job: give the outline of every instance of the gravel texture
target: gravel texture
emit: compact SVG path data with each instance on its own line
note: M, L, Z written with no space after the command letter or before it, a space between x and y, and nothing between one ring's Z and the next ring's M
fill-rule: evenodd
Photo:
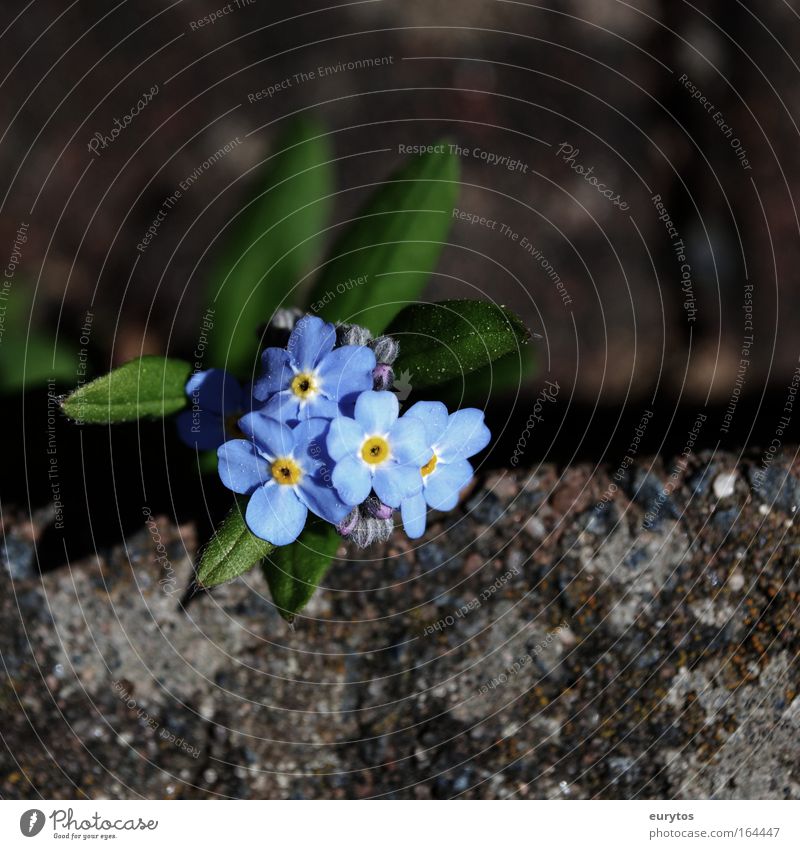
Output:
M751 483L759 460L700 454L693 458L652 522L647 517L668 477L660 463L632 466L629 482L597 509L612 480L607 469L538 467L534 472L493 472L479 481L454 513L437 517L417 547L398 533L384 549L345 553L292 631L275 612L259 572L180 605L191 576L195 529L154 517L168 559L157 560L152 525L120 545L40 575L31 572L37 529L9 519L0 588L2 658L0 792L4 798L54 797L447 798L800 798L800 706L797 665L800 544L794 526L800 480L777 460L756 490ZM719 498L712 483L722 474L734 476L733 492Z

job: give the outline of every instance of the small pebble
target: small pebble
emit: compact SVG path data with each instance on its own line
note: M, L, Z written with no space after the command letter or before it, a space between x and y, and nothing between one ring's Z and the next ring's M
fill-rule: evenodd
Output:
M546 529L542 521L537 516L532 516L525 522L524 529L533 539L543 539L546 535Z
M743 574L738 570L732 572L728 580L728 584L731 590L738 592L744 587L745 581Z
M716 497L720 499L729 497L733 495L735 490L735 485L737 478L736 472L728 472L717 475L713 482L713 490Z

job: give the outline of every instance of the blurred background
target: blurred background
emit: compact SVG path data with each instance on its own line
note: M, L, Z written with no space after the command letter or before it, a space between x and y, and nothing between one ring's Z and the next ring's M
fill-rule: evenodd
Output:
M343 683L328 705L346 719L338 729L321 720L308 749L336 741L340 784L321 795L349 795L355 771L367 796L393 784L371 765L416 758L417 722L435 742L457 740L474 756L465 723L482 720L484 708L441 724L438 701L424 701L438 679L413 679L407 750L392 750L393 715L372 725L347 724L362 705L404 702L413 635L402 592L384 582L415 580L413 605L436 595L435 621L454 607L443 562L453 557L455 584L486 569L506 569L508 539L528 526L518 561L573 509L584 517L606 488L591 476L603 462L615 470L640 429L636 461L689 452L699 467L704 450L753 451L797 443L797 417L779 425L798 370L800 223L795 195L800 169L800 5L794 0L370 0L276 3L265 0L34 1L0 8L3 61L0 109L0 381L7 451L0 476L5 568L16 582L3 597L7 616L41 630L41 645L54 640L38 581L77 644L69 647L80 684L74 684L54 643L38 729L50 725L49 692L58 693L81 748L96 732L77 688L97 678L96 704L124 713L84 632L82 598L92 598L105 640L119 635L118 611L134 599L124 635L153 637L142 652L156 671L139 669L120 637L118 666L155 705L170 674L192 710L164 706L187 738L223 748L221 725L208 724L221 691L246 692L254 680L245 662L231 679L225 663L201 696L196 668L171 667L160 629L139 628L153 609L190 654L208 649L160 590L142 505L155 516L187 575L194 554L231 502L222 487L201 487L196 455L179 444L171 421L79 429L59 414L57 396L144 352L197 360L227 238L287 127L301 117L320 123L332 151L336 192L321 240L328 250L374 189L422 146L446 143L459 159L461 186L446 246L425 298L489 298L518 311L531 331L537 366L520 382L479 400L497 438L487 462L489 494L459 533L437 527L455 549L358 563L381 595L370 599L347 569L336 573L340 595L320 593L319 620L282 652L285 629L268 603L238 584L202 603L215 640L232 654L268 634L247 662L274 675L247 705L273 698L275 683L303 665L314 632L318 680L365 684L357 699ZM640 641L595 639L594 614L572 619L568 638L597 653L578 657L558 685L567 695L586 669L597 670L598 713L622 715L615 739L636 741L635 760L659 733L677 747L672 717L652 729L606 681L636 661L637 686L653 689L645 673L695 626L691 616L662 631L674 607L670 593ZM191 780L226 795L289 793L297 712L329 703L287 686L285 713L251 718L254 736L282 721L287 760L231 749ZM577 753L563 784L603 763L598 794L667 794L671 787L616 763L599 719L571 728ZM520 588L509 633L522 630L584 572L582 562L552 549L537 554L545 599ZM100 722L101 760L115 776L91 773L95 793L173 795L176 785L131 756L123 788ZM504 470L546 381L559 383L558 402L530 440L516 484L506 484ZM689 561L682 545L650 539L629 568L647 570L668 549L671 559L652 584L662 588ZM25 628L3 636L32 694L40 684L39 657ZM783 545L783 513L768 537L757 513L750 528L762 563ZM718 556L698 548L696 572L680 578L716 594L721 580L708 565ZM660 640L654 655L603 661L607 647ZM222 762L282 773L253 791L246 772L231 780ZM530 784L530 795L559 791L564 739L547 751L555 768L545 790ZM698 616L705 631L691 645L700 653L719 645L716 619ZM311 256L304 276L274 285L308 292L320 263ZM96 767L89 759L50 794L68 792ZM639 525L606 559L611 572L636 542ZM778 591L771 584L747 616L760 623ZM40 787L47 786L51 760L31 742ZM498 775L519 756L512 744L485 772ZM3 795L26 791L10 759ZM387 668L395 670L397 691L369 690ZM473 745L482 753L506 728L492 726ZM476 615L475 628L501 645L504 635ZM633 501L647 481L652 503L664 490L642 471ZM731 507L718 544L728 549L737 508ZM240 613L252 627L245 640L230 624ZM60 762L80 761L66 733ZM83 562L78 591L64 563ZM708 539L704 513L691 530L693 539ZM526 523L541 503L547 511L540 529ZM596 597L590 574L576 608ZM456 795L460 787L433 783L432 795ZM328 615L345 634L329 637L322 622ZM696 491L715 498L702 468ZM529 780L522 773L508 777L510 794ZM626 571L608 608L630 589ZM710 729L701 717L681 741ZM479 536L504 515L497 538ZM342 623L378 622L370 634ZM573 526L555 543L571 551ZM794 489L785 502L787 516L798 509ZM346 645L347 659L328 653L331 645ZM8 690L0 702L20 718ZM595 691L577 696L576 716ZM347 740L363 737L357 760ZM657 666L670 681L677 663ZM784 593L787 622L797 613ZM129 715L130 740L142 730Z
M415 0L322 4L216 3L37 3L26 12L6 7L1 25L8 58L3 88L1 243L10 258L22 223L29 226L13 282L14 321L6 321L2 358L19 359L11 338L58 339L58 375L68 383L84 346L92 374L143 352L190 352L198 337L218 236L241 206L255 166L270 155L273 138L293 115L312 115L326 124L335 153L338 187L330 240L380 180L404 159L399 147L447 140L464 148L459 208L499 223L493 228L456 219L429 298L486 294L517 309L541 340L543 370L557 376L575 403L611 406L654 398L667 404L727 404L735 384L743 336L745 285L751 283L755 341L741 392L747 399L786 382L796 365L798 217L791 191L797 178L797 10L792 3L700 3L553 0L547 3ZM164 202L200 164L237 137L240 141L184 191L143 253L136 249ZM685 246L692 302L689 312L674 241L659 216L665 210ZM621 200L612 204L576 167L588 169ZM109 138L117 119L130 121L104 148L87 148L97 134ZM155 85L158 93L132 118L137 102ZM510 157L514 170L479 156ZM501 232L501 222L520 236L517 243ZM89 346L79 343L89 313Z

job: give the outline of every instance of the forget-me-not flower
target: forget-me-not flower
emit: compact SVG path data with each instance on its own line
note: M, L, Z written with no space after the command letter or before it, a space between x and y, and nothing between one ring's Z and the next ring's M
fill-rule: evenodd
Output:
M421 401L413 405L404 415L404 419L416 420L423 424L426 432L426 439L431 448L428 458L420 468L423 484L421 490L402 500L401 515L405 531L411 539L420 538L425 532L427 506L444 511L453 509L457 504L460 492L472 479L473 469L467 459L487 446L492 436L484 421L484 413L480 410L472 408L459 410L450 415L442 402L428 402Z
M301 420L314 417L333 418L341 413L349 416L360 392L372 388L376 362L374 353L365 346L346 345L335 349L336 333L334 326L315 316L306 316L297 322L290 336L287 348L268 348L262 353L263 374L255 383L253 394L260 401L265 401L264 412L283 421Z
M252 403L250 395L233 375L222 369L214 368L193 373L187 382L185 390L192 407L177 415L176 424L180 438L188 445L199 450L214 450L227 439L240 435L236 423Z
M335 464L332 475L333 483L343 500L352 505L357 505L365 501L373 488L382 504L397 508L401 502L422 489L421 466L430 455L430 446L426 441L424 424L416 419L398 418L399 404L396 395L390 392L369 390L361 393L356 400L353 418L339 417L332 421L327 440L328 451Z
M353 507L342 502L331 481L332 465L326 449L326 439L330 425L330 420L313 418L300 422L292 428L258 412L245 415L238 423L239 428L249 438L229 440L218 448L219 474L225 486L237 493L251 495L245 513L246 524L255 535L277 546L287 545L295 541L305 525L308 511L333 524L339 523Z

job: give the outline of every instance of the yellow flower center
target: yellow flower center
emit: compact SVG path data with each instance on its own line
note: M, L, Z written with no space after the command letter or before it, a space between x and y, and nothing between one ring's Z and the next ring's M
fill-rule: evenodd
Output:
M272 463L271 470L274 479L278 484L285 485L293 485L297 483L302 476L302 471L299 465L290 457L279 457Z
M312 373L307 372L297 373L292 380L291 385L292 392L301 400L307 400L314 397L318 393L319 387L316 378Z
M362 459L369 464L374 465L382 463L390 457L390 448L386 439L380 436L373 436L365 440L362 445L361 452Z
M420 471L422 476L426 477L432 473L435 469L437 465L438 461L437 455L433 454L427 463L421 467Z

